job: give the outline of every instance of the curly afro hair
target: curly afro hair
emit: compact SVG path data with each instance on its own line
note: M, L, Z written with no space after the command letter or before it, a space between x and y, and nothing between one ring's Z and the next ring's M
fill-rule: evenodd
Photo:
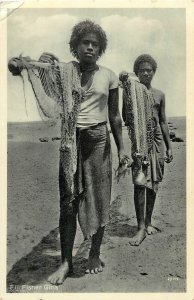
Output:
M73 55L75 57L78 59L77 50L77 48L83 36L89 33L93 33L97 35L100 44L99 55L100 56L105 52L107 45L107 39L106 34L102 28L97 24L96 24L90 20L86 20L78 23L73 27L71 36L69 44L70 46L70 51Z
M141 63L147 62L150 63L153 69L154 73L155 73L157 68L157 64L153 57L152 57L148 54L143 54L139 56L138 56L134 63L134 65L133 70L137 77L138 73L139 67Z

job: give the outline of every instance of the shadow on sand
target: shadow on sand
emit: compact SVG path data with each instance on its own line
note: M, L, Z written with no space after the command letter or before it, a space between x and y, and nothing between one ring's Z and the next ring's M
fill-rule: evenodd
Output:
M50 274L52 274L59 267L61 263L60 248L58 237L58 227L50 232L47 236L43 238L41 242L36 246L35 246L29 254L22 258L16 263L15 263L10 271L7 276L7 293L16 292L21 292L13 290L13 286L27 285L31 286L35 286L42 283L45 283ZM74 272L70 277L77 278L84 276L85 274L87 259L86 259L90 245L90 240L83 242L80 246L76 254L73 258Z
M122 202L122 198L119 194L113 202L112 201L110 212L110 221L106 229L108 235L113 237L114 236L121 237L125 237L130 238L134 236L137 230L137 226L133 226L129 225L130 221L130 218L126 215L126 211L122 208L123 200Z
M42 283L46 282L48 276L54 272L61 263L60 248L58 233L58 227L50 232L47 236L43 238L39 244L33 248L31 252L14 264L7 276L7 292L9 293L18 291L14 291L9 287L16 286L25 285L29 285L35 286ZM119 212L122 202L118 196L111 204L110 217L110 221L106 228L103 244L109 243L109 237L117 236L118 237L130 237L134 236L136 230L136 226L130 226L128 223L130 219L123 215ZM76 254L73 258L74 272L70 277L77 278L84 276L85 274L87 259L90 246L90 240L86 240L79 247Z

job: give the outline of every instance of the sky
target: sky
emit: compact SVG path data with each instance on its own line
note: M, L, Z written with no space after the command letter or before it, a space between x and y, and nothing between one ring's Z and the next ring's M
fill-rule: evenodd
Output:
M186 113L186 39L185 8L109 8L81 8L77 7L72 9L34 8L19 8L9 15L7 23L7 51L8 59L21 54L38 60L39 56L46 51L54 53L60 60L65 62L76 59L70 54L69 47L69 41L73 26L78 22L86 19L90 19L100 25L105 30L108 40L108 45L105 54L99 59L98 63L111 69L118 75L123 69L132 73L134 60L141 54L147 53L153 56L157 62L158 68L152 83L152 86L161 90L165 93L166 99L166 112L167 116L184 116ZM23 90L23 85L20 77L15 77L8 73L8 122L33 121L40 119L32 91L25 73L25 90ZM25 111L25 103L24 92L25 92L27 103L27 115ZM122 96L120 92L120 108L122 104Z

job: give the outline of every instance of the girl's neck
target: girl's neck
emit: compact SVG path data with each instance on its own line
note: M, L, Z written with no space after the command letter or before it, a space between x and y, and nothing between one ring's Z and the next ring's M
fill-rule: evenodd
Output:
M152 87L151 88L151 83L146 84L144 83L143 83L149 91Z
M88 63L89 64L85 63L80 63L80 67L81 73L89 73L93 71L98 69L98 67L96 63L90 63L92 64Z

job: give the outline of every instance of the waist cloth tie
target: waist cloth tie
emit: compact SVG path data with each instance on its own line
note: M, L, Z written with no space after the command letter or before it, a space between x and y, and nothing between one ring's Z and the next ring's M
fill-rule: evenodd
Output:
M77 157L77 169L74 178L74 180L76 195L72 195L70 190L67 188L66 179L63 171L63 167L60 160L59 173L60 206L60 214L66 214L72 209L72 205L76 205L78 209L78 218L81 229L85 238L87 239L97 232L98 228L106 225L109 220L109 210L111 197L112 177L112 165L111 152L110 135L105 121L104 122L87 128L77 128L76 131Z

